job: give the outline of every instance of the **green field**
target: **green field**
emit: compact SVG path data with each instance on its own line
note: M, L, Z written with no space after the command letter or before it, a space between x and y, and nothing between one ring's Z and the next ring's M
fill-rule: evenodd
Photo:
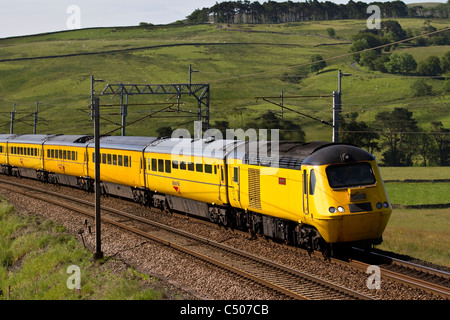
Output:
M449 248L450 238L450 208L442 209L397 209L393 210L390 220L383 235L383 243L378 248L403 254L416 258L450 267L450 252ZM385 184L391 203L399 205L415 205L446 204L450 203L450 182L387 182ZM450 167L409 167L405 168L391 167L380 167L381 173L384 180L425 180L450 179Z
M192 75L193 83L207 83L211 85L210 122L227 120L232 128L241 128L268 110L279 111L279 107L254 98L260 96L278 96L283 89L285 96L302 95L329 95L337 89L337 70L352 74L342 79L343 113L358 112L362 121L373 121L378 112L395 107L404 107L413 112L421 127L428 128L430 121L450 121L448 110L450 95L442 93L443 81L436 79L426 80L433 86L434 96L414 98L409 94L409 87L415 78L374 72L353 65L349 51L352 35L366 27L366 20L343 20L339 21L308 22L273 25L225 25L215 24L187 26L182 25L88 29L0 40L0 60L31 58L58 54L61 58L8 61L0 62L0 110L9 113L16 102L18 112L34 112L36 100L41 102L37 133L92 134L93 125L86 111L90 102L90 75L106 81L96 84L96 92L101 91L107 83L187 83L189 63L198 72ZM327 121L332 120L332 98L287 99L283 100L286 106ZM127 128L127 135L155 135L157 127L190 128L195 118L165 118L147 119ZM149 106L129 106L127 122L131 122L161 107L160 103L174 102L176 97L163 96L139 98L131 95L129 103L149 103ZM291 112L286 112L284 116L301 125L306 134L306 140L331 140L331 128ZM404 46L397 50L410 50L418 62L432 54L440 54L450 50L450 46L411 48ZM103 108L102 133L118 127L111 122L120 123L119 107ZM326 69L317 74L308 72L306 67L312 54L318 53L328 60ZM182 116L197 114L197 102L194 98L182 97L181 102ZM420 29L424 21L419 19L400 19L401 26L414 30ZM30 118L27 124L16 121L15 133L31 133ZM9 132L9 117L0 118L0 132ZM432 20L431 24L437 28L448 27L448 20ZM102 104L119 104L119 98L103 97ZM331 27L336 30L336 38L329 37L326 30ZM80 54L75 56L63 57L70 54ZM17 114L16 119L26 115Z
M390 219L383 235L383 243L376 247L383 250L395 252L440 265L450 267L450 252L449 248L450 238L450 209L436 209L432 210L428 209L394 209Z

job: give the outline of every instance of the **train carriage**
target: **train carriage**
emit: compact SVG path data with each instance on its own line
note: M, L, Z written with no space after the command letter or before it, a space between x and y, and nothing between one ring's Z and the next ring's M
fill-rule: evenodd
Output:
M226 191L224 160L226 153L226 145L234 143L232 141L208 139L161 139L149 145L145 152L146 162L146 175L148 188L157 194L152 197L161 206L166 206L173 209L199 215L206 218L210 218L210 210L208 204L223 205L228 203Z
M8 141L12 138L16 136L17 135L5 134L0 134L0 160L1 172L5 174L6 174L10 173L10 169L8 157Z
M47 139L43 146L43 157L45 173L50 181L61 184L73 186L80 186L80 178L85 177L87 173L85 169L86 165L85 146L87 141L91 140L93 136L85 135L57 135Z
M44 170L44 164L42 160L43 150L43 145L52 135L33 135L17 135L9 139L7 143L8 159L8 165L11 166L11 173L14 175L38 179L39 177L39 173Z
M158 138L152 137L143 137L107 136L100 139L100 153L99 160L101 164L100 169L101 179L104 192L119 196L133 199L140 202L145 202L147 197L146 193L145 168L143 167L144 157L144 150L149 144ZM86 145L86 152L89 159L87 166L87 175L93 179L95 178L95 144L93 140Z

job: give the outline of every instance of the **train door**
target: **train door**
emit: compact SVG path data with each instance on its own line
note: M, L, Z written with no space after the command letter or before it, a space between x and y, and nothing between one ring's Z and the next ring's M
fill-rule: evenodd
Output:
M146 175L146 164L147 164L145 156L145 152L143 150L142 155L142 156L140 159L140 165L139 176L140 186L144 186L145 187L147 186Z
M227 185L226 174L225 170L226 166L222 165L218 165L219 173L219 198L222 202L223 203L229 203L229 200L227 194Z
M232 166L230 171L231 176L232 196L233 200L237 202L240 206L240 167L238 166Z
M308 173L306 169L304 169L303 172L302 182L303 200L303 211L307 216L309 213L309 205L308 186Z

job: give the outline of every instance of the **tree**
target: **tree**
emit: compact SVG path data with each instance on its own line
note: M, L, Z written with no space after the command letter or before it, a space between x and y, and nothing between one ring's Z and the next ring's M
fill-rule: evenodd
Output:
M431 123L432 127L432 136L437 146L438 155L439 161L439 166L446 166L450 165L450 129L444 128L443 123L439 121L435 121Z
M284 119L281 118L271 111L268 111L258 118L253 122L247 124L246 129L252 128L257 129L267 129L268 139L269 141L271 138L271 129L279 129L279 139L287 141L294 141L305 142L305 133L299 125L290 120Z
M326 67L326 62L321 55L317 54L315 54L311 57L310 61L313 62L317 62L312 64L309 67L310 72L313 72L320 73L318 72Z
M440 64L440 59L436 56L429 56L426 60L419 63L417 67L417 72L418 70L419 75L426 76L435 76L442 73L442 70Z
M450 51L447 51L444 55L440 60L440 65L442 73L446 73L446 72L450 71Z
M416 151L416 141L413 134L419 131L416 120L412 116L414 114L405 108L396 108L392 111L384 111L377 114L376 117L377 126L382 130L381 135L381 146L387 150L383 152L383 161L386 166L408 166L412 165L412 157Z
M412 94L415 97L431 95L432 93L432 86L427 84L425 80L423 79L418 79L413 82L410 87Z
M376 150L380 150L377 141L379 137L378 133L372 131L370 127L366 123L362 121L357 122L358 112L354 112L349 115L350 119L350 122L341 116L340 121L340 140L343 142L355 145L365 149L372 153Z
M386 70L390 73L403 73L410 72L416 70L417 64L417 63L412 55L406 52L401 52L403 53L395 53L391 55L389 61L385 63Z

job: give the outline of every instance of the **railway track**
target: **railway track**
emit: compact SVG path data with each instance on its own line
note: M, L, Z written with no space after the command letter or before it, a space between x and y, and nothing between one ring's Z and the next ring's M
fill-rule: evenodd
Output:
M342 300L370 300L374 298L318 278L311 275L276 263L214 241L162 224L112 208L102 207L102 221L146 238L198 259L277 292L286 298L292 299L309 300L331 299ZM94 207L93 203L42 189L0 179L0 188L19 193L75 211L89 217L95 217L93 210L87 207ZM24 187L27 191L16 190ZM6 188L5 184L11 185Z
M369 265L377 265L380 267L381 277L389 279L409 285L418 288L446 299L450 299L450 273L396 258L383 254L378 253L373 251L369 252L363 252L361 249L353 248L354 251L359 252L357 260L351 260L350 263L353 266L362 270L367 270Z

